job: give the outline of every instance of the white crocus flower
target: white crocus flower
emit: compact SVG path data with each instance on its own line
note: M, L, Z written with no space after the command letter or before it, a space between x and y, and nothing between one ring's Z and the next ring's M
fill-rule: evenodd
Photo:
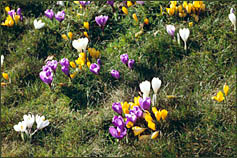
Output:
M39 115L36 115L36 119L37 127L38 130L42 129L47 126L49 125L49 121L44 119L46 118L43 116L40 117Z
M234 25L234 31L236 31L236 17L234 13L233 12L233 8L231 8L229 16L230 22L231 20L232 25Z
M34 115L32 115L28 114L30 115L25 115L23 116L24 122L25 122L27 127L31 129L34 123L35 119Z
M185 50L187 50L187 44L186 43L188 38L190 34L190 30L187 28L182 28L184 29L180 29L179 32L180 36L184 42L185 46L184 47Z
M4 60L4 55L1 55L1 64L0 62L1 66L2 67Z
M78 50L78 52L80 52L85 51L88 44L88 38L81 38L77 40L73 40L72 45L74 48Z
M57 5L64 6L64 1L57 1Z
M152 87L155 94L157 94L157 92L161 86L161 80L157 77L158 78L154 77L152 80Z
M40 20L37 21L37 19L34 20L34 25L35 29L40 29L44 27L45 23L44 23Z
M23 122L20 122L16 125L14 125L14 130L18 132L28 132L26 130L26 126L27 128L26 122L22 121Z
M143 98L149 97L150 89L151 86L149 81L142 81L144 82L140 83L139 87L140 85L140 89L143 93Z

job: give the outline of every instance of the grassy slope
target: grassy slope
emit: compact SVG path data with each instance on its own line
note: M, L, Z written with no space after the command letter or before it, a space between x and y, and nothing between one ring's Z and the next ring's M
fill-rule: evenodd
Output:
M47 4L30 3L30 8L23 4L7 4L11 7L20 5L26 18L18 28L1 28L2 35L6 34L1 50L5 56L4 70L10 74L12 80L12 84L1 90L1 111L2 156L123 156L225 156L236 156L236 146L235 142L236 136L236 114L231 106L235 104L236 87L235 82L235 65L236 39L228 17L230 7L236 8L236 3L228 2L223 3L217 2L207 3L207 10L198 23L194 23L188 42L188 52L184 52L182 47L175 42L171 43L164 26L171 23L178 27L188 27L188 23L178 18L172 17L159 16L159 5L167 6L167 2L154 2L138 8L130 8L130 14L136 11L142 18L145 12L150 19L150 24L144 28L144 34L136 39L133 35L139 31L139 26L133 24L131 17L119 15L117 20L112 14L109 7L100 8L92 3L87 18L90 23L90 30L89 35L92 40L89 45L101 51L103 64L100 77L96 77L87 70L75 78L72 84L62 88L58 87L53 92L38 78L38 74L47 56L54 54L58 60L65 56L71 60L75 60L76 52L61 39L60 33L50 29L34 30L32 24L34 17L42 16L43 11L47 9ZM130 101L138 95L140 81L150 80L154 77L159 77L162 81L162 87L159 93L159 102L157 106L165 108L169 111L169 115L163 136L155 140L139 141L133 136L119 142L112 138L108 132L108 128L112 125L111 121L114 114L111 108L112 102L123 101ZM13 130L13 125L22 120L23 115L29 112L44 115L51 121L50 126L36 134L31 142L22 142L19 134ZM226 82L230 87L228 103L220 104L210 99ZM94 17L102 13L111 15L104 37L98 35L100 32L94 21ZM70 23L70 30L76 34L76 40L83 29L81 21L70 16L63 24L63 29ZM123 53L128 53L130 58L134 58L136 62L135 69L131 71L121 64L119 57ZM108 72L112 69L118 69L122 77L119 81L112 79ZM58 82L68 82L58 68ZM166 99L166 95L172 94L180 97L176 99ZM1 8L5 8L6 4L1 2ZM157 36L152 35L158 30ZM1 9L1 15L5 10ZM4 17L0 17L3 22Z

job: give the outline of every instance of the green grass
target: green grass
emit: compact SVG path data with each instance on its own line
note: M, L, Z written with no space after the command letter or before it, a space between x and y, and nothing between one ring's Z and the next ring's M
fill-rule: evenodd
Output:
M114 16L111 8L102 2L93 2L85 12L85 16L77 17L72 12L80 11L79 7L71 2L66 12L67 17L61 25L52 25L36 31L33 26L33 20L39 16L47 23L51 22L44 17L44 10L53 7L55 2L27 2L0 2L1 23L6 17L4 9L5 5L14 10L21 6L24 17L23 22L13 28L0 27L1 44L0 51L5 57L3 71L8 73L11 79L11 84L1 89L1 149L3 157L24 156L95 156L118 157L122 156L141 157L192 157L196 156L215 157L237 157L236 130L236 45L237 37L228 18L230 8L236 8L236 2L205 2L206 10L200 17L199 23L191 19L183 19L160 14L160 4L165 9L169 2L145 2L145 6L129 7L129 17L117 10ZM128 138L118 141L109 134L109 127L112 126L111 120L115 114L111 107L113 102L126 101L132 101L134 97L139 95L139 83L145 80L150 80L154 77L159 77L162 81L162 85L158 95L158 102L156 106L167 109L169 113L161 135L155 140L139 141L137 137L133 136L131 130ZM90 25L89 35L90 39L89 46L98 49L101 53L102 65L100 75L96 76L86 69L81 73L70 83L58 67L57 72L57 83L68 83L64 87L57 86L54 91L50 91L49 87L40 80L39 74L46 58L50 55L55 55L55 59L59 60L66 56L71 61L77 58L78 54L71 44L61 38L61 34L70 31L74 34L73 40L83 36L83 21L88 21ZM31 142L23 142L18 132L14 131L13 126L23 119L23 115L29 113L44 115L50 121L50 125L34 135ZM187 27L190 21L194 22L188 41L188 52L183 51L183 42L179 45L169 37L165 29L165 24L172 24L179 28ZM228 102L218 103L211 99L223 86L226 82L230 88L228 96ZM136 11L141 23L146 16L150 22L148 26L144 26L144 33L135 39L135 34L140 31L139 24L135 25L131 15ZM94 19L98 15L109 15L109 20L103 37ZM124 53L128 53L129 57L135 59L136 63L134 70L130 70L121 63L119 56ZM118 80L114 80L109 73L111 69L118 69L122 77ZM174 95L178 98L166 99L166 95ZM60 10L65 7L55 6L54 10Z

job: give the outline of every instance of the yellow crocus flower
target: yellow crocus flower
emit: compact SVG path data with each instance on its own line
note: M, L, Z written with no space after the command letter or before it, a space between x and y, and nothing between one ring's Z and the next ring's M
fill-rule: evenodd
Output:
M152 107L152 111L154 114L158 111L156 107Z
M127 1L127 6L130 7L134 4L130 1Z
M88 31L89 29L89 22L84 22L84 26Z
M74 79L77 74L76 70L73 74L70 74L71 79Z
M158 122L159 121L160 121L161 118L161 114L160 109L159 111L155 111L154 114Z
M187 8L185 8L188 14L190 14L192 10L192 4L190 3L185 7Z
M183 4L183 8L186 8L188 4L187 1L184 1Z
M134 123L130 121L126 124L127 129L128 128L129 128L133 127Z
M171 16L174 15L175 11L175 9L171 8L166 8L167 13Z
M225 86L224 84L223 89L225 96L227 96L228 95L229 87L225 82Z
M150 19L146 18L145 17L144 22L147 26L149 24L149 20Z
M87 64L88 68L90 68L91 63L88 61Z
M136 14L134 13L132 16L135 21L138 22L138 19Z
M179 5L178 8L178 12L182 12L183 8L182 5Z
M79 65L82 66L86 63L85 62L82 58L79 57L75 62Z
M177 5L177 1L170 1L171 4L175 6Z
M222 102L224 99L223 93L220 91L219 91L216 96L212 97L212 99L214 99L219 102Z
M199 7L200 9L200 5L199 1L193 1L193 6L198 9Z
M205 4L202 4L200 8L201 8L202 11L205 11Z
M76 4L79 4L79 1L72 1Z
M121 106L122 104L122 109L124 113L125 114L129 114L129 107L130 105L126 102L123 103L122 101Z
M3 78L7 80L9 80L9 77L7 73L2 73Z
M134 97L134 103L138 106L140 106L139 100L140 98L140 96L136 97Z
M147 122L152 121L153 121L153 120L150 113L147 111L146 110L143 114L143 117Z
M159 133L159 131L156 131L152 133L151 138L152 139L156 139L158 137Z
M165 120L168 114L168 111L164 109L162 110L161 111L161 116L163 120Z
M16 25L20 19L20 16L19 15L15 15L14 18Z
M123 14L124 12L127 16L128 12L127 8L123 6L122 8Z
M147 129L145 128L144 128L137 126L136 126L132 127L132 129L133 131L135 136L139 135Z
M87 32L86 32L84 32L84 37L85 35L88 39L89 37Z
M61 36L64 40L68 40L68 39L66 35L67 34L62 34Z
M148 127L153 130L155 131L156 130L156 126L154 122L153 121L149 121L148 123Z
M189 27L192 27L193 26L193 22L189 22Z
M76 68L76 64L72 61L71 60L70 65L72 68Z
M8 7L5 7L5 11L8 13L9 10L10 12L10 7L6 6Z
M72 40L72 36L73 36L72 32L70 32L69 31L68 36L70 39L71 40Z
M82 52L79 54L79 58L83 59L84 61L86 58L86 53Z

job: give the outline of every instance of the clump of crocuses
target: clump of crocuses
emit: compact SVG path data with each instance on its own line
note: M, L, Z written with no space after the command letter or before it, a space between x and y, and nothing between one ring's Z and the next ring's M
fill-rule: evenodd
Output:
M25 136L26 134L27 138L30 138L31 139L34 134L38 131L48 126L50 122L48 121L50 120L45 120L45 116L41 116L37 115L35 116L32 114L27 114L29 115L24 115L23 118L24 120L20 122L16 125L13 126L15 127L13 127L15 131L20 132L21 132L21 136L24 142L25 138ZM36 129L34 130L32 129L33 127L35 121L37 125L36 124ZM24 134L25 132L25 135Z
M52 9L48 9L44 12L45 14L45 16L52 20L55 16L55 19L60 22L62 22L65 18L65 11L60 11L56 13L58 14L54 14L53 10Z
M135 62L135 60L133 59L129 59L128 54L122 54L121 56L120 54L120 59L122 63L128 66L128 68L133 69Z
M159 123L159 127L160 131L163 127L164 129L163 122L164 121L165 121L168 114L168 110L162 109L158 110L156 106L157 93L161 85L161 80L158 78L153 78L151 84L149 81L145 81L141 83L140 84L140 89L143 94L143 96L134 97L134 101L128 102L116 102L112 104L112 108L118 115L113 118L112 122L115 127L110 127L109 130L110 134L114 137L118 139L120 139L124 138L127 134L128 129L132 129L134 136L138 136L139 140L141 140L147 138L153 139L157 138L160 132L157 128L156 122L158 121ZM152 99L149 96L151 87L151 85L154 92ZM147 134L142 134L145 130ZM157 121L154 120L156 119Z
M111 72L110 72L112 77L116 78L114 79L119 79L120 77L119 71L115 70L111 70Z
M62 58L64 59L61 59L59 63L60 63L62 67L61 68L62 72L67 76L70 77L69 72L69 60L66 58Z

